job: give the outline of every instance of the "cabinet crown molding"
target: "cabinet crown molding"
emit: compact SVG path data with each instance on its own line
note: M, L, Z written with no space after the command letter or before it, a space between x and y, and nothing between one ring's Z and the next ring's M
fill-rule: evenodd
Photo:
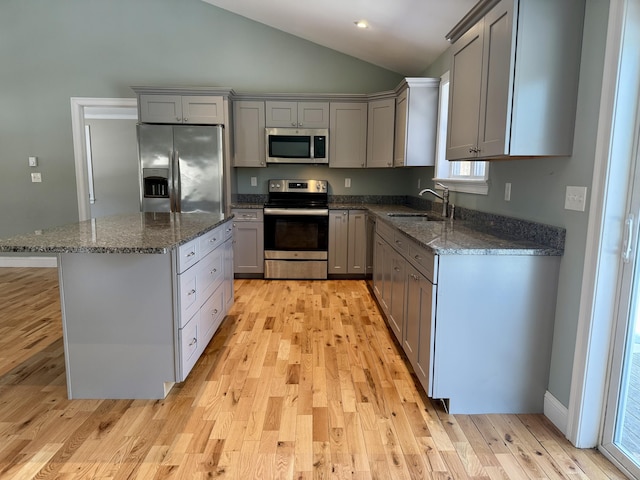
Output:
M452 43L456 41L481 19L484 15L496 5L501 0L480 0L445 36L445 39Z

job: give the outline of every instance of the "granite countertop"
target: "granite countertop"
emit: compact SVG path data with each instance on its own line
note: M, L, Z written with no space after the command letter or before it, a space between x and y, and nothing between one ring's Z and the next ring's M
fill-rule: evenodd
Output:
M519 255L542 256L558 256L563 255L563 250L524 239L502 235L488 231L483 231L480 226L472 222L460 220L443 219L436 212L430 215L431 220L421 217L388 216L389 213L410 213L418 211L407 207L400 207L392 205L365 205L368 211L375 214L377 219L384 221L424 247L431 249L435 254L442 255Z
M28 234L17 235L9 238L0 239L0 252L80 253L126 253L163 254L209 231L223 223L232 217L213 213L136 213L131 214L102 217L43 230Z

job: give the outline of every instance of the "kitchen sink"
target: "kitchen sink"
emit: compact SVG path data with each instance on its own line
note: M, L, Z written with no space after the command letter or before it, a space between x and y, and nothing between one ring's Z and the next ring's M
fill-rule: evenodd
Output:
M442 221L443 219L436 215L430 213L420 212L391 212L386 214L390 217L410 218L414 218L429 221Z

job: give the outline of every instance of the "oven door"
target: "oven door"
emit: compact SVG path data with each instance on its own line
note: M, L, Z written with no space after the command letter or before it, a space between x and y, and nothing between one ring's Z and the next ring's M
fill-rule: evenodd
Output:
M327 260L328 240L328 209L308 208L280 208L264 207L264 246L266 259L323 260Z

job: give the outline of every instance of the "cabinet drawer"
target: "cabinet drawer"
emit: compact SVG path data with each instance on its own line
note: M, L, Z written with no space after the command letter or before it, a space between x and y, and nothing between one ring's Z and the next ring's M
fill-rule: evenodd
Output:
M178 247L178 273L182 273L199 260L199 249L198 238Z
M181 368L179 381L183 381L187 376L198 359L197 351L198 353L199 333L199 317L197 313L190 320L179 332Z
M223 233L225 242L231 238L232 238L233 234L233 225L231 221L229 221L223 225L224 232Z
M418 270L421 273L432 283L436 284L435 265L435 255L430 251L419 245L414 242L409 242L408 249L408 259Z
M197 284L201 292L200 300L204 302L222 282L224 273L224 249L216 249L201 260L197 267Z
M385 240L392 245L394 242L394 236L395 228L382 221L376 221L376 232Z
M179 299L180 319L180 327L183 327L184 325L200 307L202 298L204 298L201 291L200 282L198 278L198 269L194 268L186 271L178 276Z
M409 248L409 244L413 242L400 232L394 230L393 235L393 240L392 245L400 254L404 255L408 254Z
M199 243L200 253L201 257L203 257L223 243L224 239L225 229L225 225L221 225L206 233L199 238Z
M222 322L225 314L224 305L224 288L218 288L209 298L205 303L200 311L199 316L200 327L199 331L200 337L200 351L204 350Z
M263 221L263 209L233 209L234 221Z

